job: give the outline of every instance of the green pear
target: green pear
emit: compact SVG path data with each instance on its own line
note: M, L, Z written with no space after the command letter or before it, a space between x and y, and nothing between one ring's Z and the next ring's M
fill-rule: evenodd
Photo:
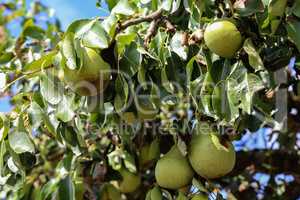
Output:
M146 196L145 200L162 200L163 198L162 193L159 187L157 186L156 185L153 189L149 190Z
M160 154L160 150L159 143L158 139L154 139L151 143L152 144L147 144L142 147L141 150L139 158L140 164L143 165L147 164L152 161L157 159L158 158Z
M142 165L144 165L148 163L149 161L148 155L149 153L149 149L150 145L149 144L145 144L147 145L144 145L141 149L139 157L139 163Z
M194 195L191 200L208 200L208 196L201 194L196 194L198 195Z
M175 144L167 154L166 154L160 159L158 161L155 168L155 175L157 183L162 187L170 189L178 189L189 184L191 181L193 177L194 173L191 167L188 162L187 158L184 156L182 154L178 148Z
M217 135L213 133L209 134L201 133L194 135L190 144L189 155L189 159L192 167L200 176L211 179L221 177L225 175L230 172L233 168L235 164L236 156L232 143L228 141L221 143L221 142Z
M120 168L122 169L119 171L122 177L122 179L119 184L119 188L121 192L125 193L129 193L133 192L139 187L141 183L141 179L140 176L133 173L124 168Z
M151 200L162 200L163 199L161 190L160 189L158 186L155 186L151 191Z
M204 33L204 39L207 46L210 50L221 57L230 58L234 57L235 53L238 51L242 44L242 37L239 31L236 26L232 22L223 20L222 21L218 21L214 22L207 27Z
M101 187L100 194L100 200L120 200L121 198L121 194L119 190L114 186L111 184L107 183L105 184Z
M73 90L80 95L85 96L94 96L104 91L104 90L108 84L110 76L110 65L104 61L100 55L94 50L90 48L83 47L82 52L82 66L78 69L73 70L65 66L63 71L63 75L60 75L69 86Z

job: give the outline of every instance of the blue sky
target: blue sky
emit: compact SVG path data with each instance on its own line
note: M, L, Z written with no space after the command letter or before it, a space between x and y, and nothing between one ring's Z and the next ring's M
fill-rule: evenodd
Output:
M66 28L68 24L77 19L84 18L88 18L96 16L101 16L108 15L108 11L104 9L100 9L95 6L96 4L96 0L46 0L41 1L45 3L50 7L55 9L56 16L61 20L62 26L64 28Z
M55 10L55 16L59 18L61 22L62 28L64 31L68 25L73 21L77 19L88 18L94 17L97 16L103 16L108 15L108 11L105 9L100 9L95 6L96 4L96 0L84 0L86 1L80 0L40 0L44 3ZM0 112L6 112L10 111L11 107L9 103L9 98L5 97L6 98L0 98ZM19 28L17 24L11 24L9 28L10 28L13 35L18 35L18 30ZM33 2L33 0L27 0L28 3Z

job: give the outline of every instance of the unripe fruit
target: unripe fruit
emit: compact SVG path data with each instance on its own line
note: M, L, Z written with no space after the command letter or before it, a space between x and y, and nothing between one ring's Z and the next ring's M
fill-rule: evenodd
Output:
M68 68L67 65L64 69L63 77L65 81L70 87L73 90L80 95L85 96L94 96L100 93L105 89L108 84L110 73L110 65L104 61L100 55L94 50L90 48L83 47L83 55L82 57L83 65L78 69L73 70Z
M100 200L119 200L121 199L121 195L120 191L111 184L107 183L108 184L104 184L101 188L100 196Z
M208 200L208 197L206 195L200 194L196 194L198 195L194 195L191 200Z
M235 164L235 159L236 157L233 145L229 141L225 141L222 145L220 140L216 134L212 133L210 134L200 134L194 135L190 144L189 154L189 158L192 168L202 177L211 179L220 177L225 175L230 172L233 168Z
M122 168L120 171L121 177L122 175L122 180L119 185L119 188L121 192L126 193L130 193L135 191L139 186L141 182L140 176L137 175L130 172L126 169Z
M241 35L236 26L232 22L226 21L216 21L209 25L206 29L204 33L204 39L207 46L211 51L222 57L228 58L232 58L242 45L242 39Z
M159 142L158 139L156 139L152 141L151 144L147 144L142 147L141 150L140 154L139 159L141 165L144 165L158 158L160 154Z
M148 191L147 196L146 194L146 199L144 200L162 200L163 198L160 188L157 186L155 186L152 190Z
M193 177L194 173L191 167L188 162L187 158L182 155L182 154L176 145L174 145L169 152L162 157L157 163L155 169L155 175L157 183L162 187L170 189L177 189L187 185L190 183Z

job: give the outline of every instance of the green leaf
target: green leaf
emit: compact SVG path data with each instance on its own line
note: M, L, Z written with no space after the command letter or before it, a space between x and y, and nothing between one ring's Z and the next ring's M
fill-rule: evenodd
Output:
M124 153L124 163L125 167L131 172L134 173L138 172L137 171L135 163L135 160L133 156L131 155L126 151L122 152Z
M244 45L243 47L246 52L248 55L249 63L254 70L255 68L255 71L259 71L264 69L264 65L261 58L259 54L256 50L250 38L249 38L245 40Z
M198 189L203 192L209 192L202 183L195 178L193 178L192 183L192 185Z
M121 95L125 103L127 102L129 95L129 88L127 80L123 77L124 76L120 74L117 78L116 81L115 86L115 90L119 93L117 94Z
M117 35L116 39L117 43L118 53L119 54L122 56L125 50L125 48L126 46L131 44L134 39L136 38L137 34L133 31L129 31L125 33L121 33Z
M50 194L55 194L56 191L58 186L58 179L50 179L46 184L42 186L41 193L41 199L46 199L50 196L52 195Z
M52 114L50 115L48 115L44 109L36 102L38 101L32 101L28 111L30 118L32 124L31 125L33 129L37 129L40 125L43 122L45 125L50 134L54 137L56 136L56 128L58 123L56 119L55 118L54 119Z
M9 120L5 115L0 112L0 141L2 141L7 135L9 131L10 125Z
M116 28L118 21L117 16L116 18L115 14L110 14L107 18L106 17L104 21L103 19L102 25L107 34L112 38L115 34Z
M170 45L171 50L173 51L180 57L184 60L188 59L187 58L187 49L188 51L187 47L181 45L182 38L182 34L178 32L177 31L173 37L172 37Z
M19 169L15 163L13 159L13 157L9 157L9 159L7 161L7 165L11 172L16 173L20 170Z
M264 6L261 0L239 0L234 3L234 7L240 15L244 17L249 16L255 13L260 12L264 10Z
M65 33L66 35L69 34L74 34L74 37L80 37L84 34L90 29L94 22L94 20L88 19L79 19L81 20L77 20L70 24Z
M39 128L42 122L43 122L44 116L45 115L44 112L40 106L34 101L32 101L30 107L29 106L28 111L29 115L32 128L35 129Z
M70 175L68 175L62 180L61 180L59 184L58 197L59 200L75 200L75 188L74 184Z
M249 74L245 73L244 76L244 81L239 84L240 92L241 90L240 96L242 97L240 106L247 114L251 114L253 105L253 97L255 92L263 88L263 84L261 80L257 75L253 74Z
M128 16L129 15L133 15L135 12L133 8L130 4L128 0L120 0L115 6L112 10L111 13L126 15Z
M31 73L41 69L42 67L45 68L52 65L53 63L53 59L55 55L56 57L57 52L55 51L53 51L47 54L42 56L40 59L36 60L33 61L25 65L24 70L23 68L23 73Z
M0 64L5 64L11 61L14 57L14 53L10 52L6 52L2 54L1 55L1 50L0 53Z
M194 65L196 57L195 55L194 57L192 57L189 61L186 66L186 70L187 78L188 79L187 82L190 86L190 81L192 77L192 73L194 68Z
M238 85L235 80L230 79L225 81L221 81L215 86L212 97L212 104L214 111L220 119L225 121L226 122L232 122L237 118L239 114L238 105L239 105L237 89Z
M56 110L56 117L59 119L64 122L68 122L72 120L75 115L75 114L72 108L72 104L74 100L75 95L63 95L62 100L60 101Z
M82 39L83 45L87 47L94 48L98 48L103 49L108 48L109 44L109 39L107 34L102 26L101 22L97 20L98 21L95 21L91 28L85 33Z
M164 67L161 71L161 79L163 86L169 93L173 93L175 89L171 82L169 81L168 76L166 71L166 67Z
M147 89L146 78L146 71L145 69L141 64L138 70L138 77L137 77L140 84L142 85L143 89Z
M297 47L297 48L300 53L300 22L299 20L295 21L297 20L289 20L286 25L286 30L287 28L288 35L291 41L293 41Z
M286 6L287 4L287 0L270 0L269 3L268 8L269 14L272 19L275 17L282 17L285 11Z
M298 0L299 1L295 1L293 7L292 8L293 14L300 18L300 1Z
M63 88L60 83L60 82L57 78L53 76L49 73L45 73L41 75L40 84L40 90L43 97L43 98L51 104L55 105L59 103L62 99L63 93Z
M14 131L9 134L8 133L8 138L10 146L14 151L15 152L18 154L26 152L34 153L35 149L34 145L31 140L27 134L28 133L22 132Z
M76 54L74 44L74 34L72 33L67 33L64 38L63 40L62 47L62 53L64 56L66 60L66 63L67 67L73 70L77 68L76 58Z
M107 155L108 157L108 162L111 167L115 170L120 170L122 166L121 158L123 154L123 152L119 149L117 149L113 151Z
M141 53L137 51L137 46L135 43L131 43L125 50L124 54L121 60L120 61L120 68L122 71L122 72L131 77L136 74L140 65L141 65L142 59Z
M204 113L210 116L214 115L213 114L213 110L211 102L212 97L211 94L213 93L213 89L215 85L215 83L213 82L209 73L207 73L204 78L200 92L200 102L199 108L201 108ZM199 90L199 84L197 84L195 88L197 93ZM194 95L198 96L198 94L196 94ZM198 82L197 78L195 81L197 81ZM193 85L195 85L194 82ZM194 91L193 94L195 93Z
M43 40L45 37L45 31L41 28L35 25L32 19L28 20L27 20L23 26L23 33L22 33L24 37L30 37L34 39L41 40Z
M105 0L109 8L109 10L112 10L118 2L120 0Z
M61 125L58 130L58 131L62 137L63 140L65 144L66 145L72 149L73 150L75 150L74 154L76 151L76 149L78 145L77 140L76 134L77 134L74 128L70 126L65 126Z

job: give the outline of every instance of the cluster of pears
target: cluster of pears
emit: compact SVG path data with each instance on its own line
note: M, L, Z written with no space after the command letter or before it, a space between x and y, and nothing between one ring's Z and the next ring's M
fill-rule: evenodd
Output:
M242 45L242 38L241 34L237 28L235 24L230 21L224 20L219 20L221 21L216 21L210 24L205 30L204 35L204 39L205 43L210 50L216 54L222 57L227 58L232 58Z
M68 28L62 40L58 45L59 49L58 55L59 65L58 78L64 82L75 92L81 96L95 96L102 93L108 85L111 75L111 65L102 59L101 53L109 46L92 45L85 40L85 36L92 32L94 27L101 30L103 29L101 24L98 24L101 22L95 22L88 20L80 20L71 24ZM86 30L81 27L91 26L90 30ZM106 37L106 34L101 36ZM105 34L104 32L100 34ZM93 22L93 25L90 24Z
M171 189L179 189L184 187L190 184L194 175L194 172L205 178L210 179L218 178L223 176L230 172L233 168L235 164L235 153L234 148L231 142L227 141L221 141L216 133L205 134L195 134L193 137L189 147L188 158L183 155L178 148L176 144L173 146L168 153L167 153L160 159L158 161L155 168L155 175L158 185L164 188Z

